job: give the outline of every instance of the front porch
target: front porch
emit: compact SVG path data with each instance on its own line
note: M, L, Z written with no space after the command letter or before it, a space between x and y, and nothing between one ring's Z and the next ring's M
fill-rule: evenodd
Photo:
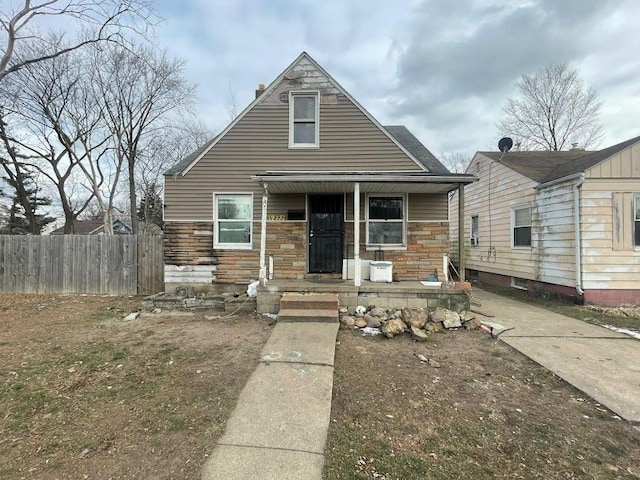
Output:
M335 293L339 296L340 307L346 307L351 311L357 306L377 306L383 308L423 308L432 311L439 307L457 311L469 310L470 306L470 299L465 290L458 288L460 284L447 288L425 286L420 281L406 281L387 283L362 280L361 285L356 287L351 280L270 280L267 284L258 286L257 303L257 314L267 313L278 314L281 296L285 293L310 294L315 293Z

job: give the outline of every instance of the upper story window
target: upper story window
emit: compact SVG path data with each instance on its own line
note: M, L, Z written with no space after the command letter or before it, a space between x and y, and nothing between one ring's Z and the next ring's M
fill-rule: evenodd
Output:
M405 198L402 196L374 196L372 195L368 197L367 214L367 245L392 246L400 246L404 245L405 231Z
M227 249L252 249L253 207L253 194L214 194L214 248Z
M640 196L636 195L634 198L634 246L640 246Z
M517 207L513 209L512 224L512 243L513 247L531 247L531 208L528 206L524 207Z
M317 92L290 92L289 111L290 124L289 135L289 146L292 148L317 148L319 144L319 97Z

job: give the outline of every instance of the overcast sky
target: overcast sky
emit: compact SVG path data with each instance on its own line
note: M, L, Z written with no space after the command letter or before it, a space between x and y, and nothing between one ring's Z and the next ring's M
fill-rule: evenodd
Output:
M506 98L516 95L515 84L523 73L532 73L549 63L564 62L579 69L586 84L596 88L603 103L601 119L605 134L600 148L640 135L640 36L637 32L640 16L638 0L394 0L160 0L158 4L165 21L158 27L159 45L187 61L186 76L199 86L198 111L203 121L214 131L220 131L229 121L230 91L240 111L252 101L258 83L270 84L302 51L306 51L384 125L405 124L436 156L459 151L471 156L476 150L497 150L498 134L495 126Z

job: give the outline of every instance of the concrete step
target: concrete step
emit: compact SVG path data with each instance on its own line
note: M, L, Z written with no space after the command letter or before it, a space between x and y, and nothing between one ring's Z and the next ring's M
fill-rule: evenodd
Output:
M339 300L337 295L333 294L303 295L288 295L286 294L281 297L280 304L280 309L298 309L302 310L306 309L315 310L321 309L322 310L335 309L337 310L339 306Z
M277 318L279 322L322 322L333 323L338 322L339 318L337 309L301 309L281 308Z

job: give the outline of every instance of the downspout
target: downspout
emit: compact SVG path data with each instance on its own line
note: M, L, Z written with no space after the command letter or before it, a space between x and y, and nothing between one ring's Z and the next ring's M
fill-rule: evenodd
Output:
M574 218L575 248L575 281L576 285L575 287L577 294L581 296L585 293L582 287L582 270L581 247L581 233L580 210L580 189L584 182L585 178L585 174L581 173L577 181L574 185Z
M264 193L262 197L261 224L260 247L260 258L259 281L263 286L267 284L266 265L266 234L267 218L268 196L268 189L266 184L263 184Z

